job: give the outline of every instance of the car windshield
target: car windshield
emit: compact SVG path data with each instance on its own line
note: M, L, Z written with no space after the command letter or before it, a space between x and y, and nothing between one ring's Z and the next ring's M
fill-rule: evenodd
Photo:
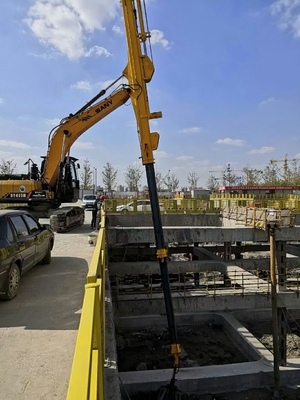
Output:
M96 200L96 196L94 195L85 195L83 199L86 200Z

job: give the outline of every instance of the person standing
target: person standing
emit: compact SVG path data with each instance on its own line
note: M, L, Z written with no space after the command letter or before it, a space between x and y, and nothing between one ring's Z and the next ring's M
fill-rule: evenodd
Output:
M99 200L99 199L95 198L97 199L95 200L93 206L92 213L91 228L95 228L96 226L96 220L98 208L97 210L97 204Z
M100 228L101 214L101 210L103 203L105 199L105 197L104 195L100 195L99 199L97 200L96 217L95 226L96 230L99 230Z

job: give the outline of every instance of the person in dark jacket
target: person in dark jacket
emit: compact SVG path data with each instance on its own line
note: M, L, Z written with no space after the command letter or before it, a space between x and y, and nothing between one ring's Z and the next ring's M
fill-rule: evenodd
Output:
M93 205L92 213L91 228L95 228L96 227L96 223L97 211L98 211L97 206L99 199L96 198L96 199Z
M96 230L98 230L100 229L101 213L101 208L103 203L105 199L105 197L104 195L100 195L100 196L96 203L97 203L96 210L96 215L95 226Z

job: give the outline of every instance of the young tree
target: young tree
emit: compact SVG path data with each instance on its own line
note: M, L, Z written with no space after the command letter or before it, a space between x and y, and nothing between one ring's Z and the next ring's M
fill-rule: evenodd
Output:
M206 183L206 187L212 192L217 190L215 189L218 189L219 185L219 179L212 175L209 175L208 179Z
M91 168L90 163L88 159L85 159L84 161L82 173L80 175L82 183L82 188L85 189L90 189L92 185L92 177L93 173Z
M191 171L193 172L190 172L187 178L188 183L191 188L197 188L197 184L199 179L199 177L195 171Z
M233 170L231 168L230 164L228 164L225 170L224 170L222 178L223 184L225 186L235 185L237 180L237 177Z
M300 168L298 165L298 159L297 161L296 159L292 161L291 166L291 172L290 183L291 185L295 185L299 186L300 184Z
M102 175L103 182L105 189L106 190L110 192L115 189L117 182L117 175L118 171L114 169L112 165L108 162L107 162L103 168Z
M263 176L263 183L266 185L275 185L280 184L279 170L278 166L275 165L271 163L269 163L269 165L264 169Z
M173 172L173 174L169 174L169 172L164 179L163 177L163 181L166 186L168 191L171 192L175 192L179 185L179 180Z
M263 171L256 169L252 168L249 164L247 166L242 169L242 170L245 175L244 182L242 182L246 185L252 186L254 185L258 185L260 184L262 179L262 175Z
M15 160L10 160L6 161L3 159L2 158L2 163L0 165L0 174L13 174L15 172L17 164L13 162Z
M143 173L141 168L139 165L133 166L135 165L129 165L126 170L125 175L125 182L128 187L129 191L138 191Z
M163 189L163 180L162 173L157 169L155 169L155 174L157 189L158 192L161 192Z

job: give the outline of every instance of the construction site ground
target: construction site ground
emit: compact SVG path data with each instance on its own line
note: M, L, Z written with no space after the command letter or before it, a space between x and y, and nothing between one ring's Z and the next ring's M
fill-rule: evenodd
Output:
M64 400L66 397L81 310L87 271L94 249L88 243L87 235L91 232L90 225L91 212L86 212L86 221L84 225L67 234L55 234L55 244L52 253L52 261L50 265L36 265L22 277L19 294L13 301L0 301L0 371L1 381L0 400ZM47 221L41 220L42 224Z
M209 325L178 327L178 339L181 346L181 368L212 365L218 365L243 362L248 361L239 351L226 334L221 326L212 324ZM117 337L118 359L118 367L120 372L142 370L147 370L172 368L173 358L170 353L170 344L167 329L162 329L158 330L149 328L144 330L136 331L118 332Z
M258 323L244 324L251 333L269 350L273 352L272 322L273 321L259 321ZM300 358L300 320L296 320L288 319L287 322L288 322L287 339L287 358Z

